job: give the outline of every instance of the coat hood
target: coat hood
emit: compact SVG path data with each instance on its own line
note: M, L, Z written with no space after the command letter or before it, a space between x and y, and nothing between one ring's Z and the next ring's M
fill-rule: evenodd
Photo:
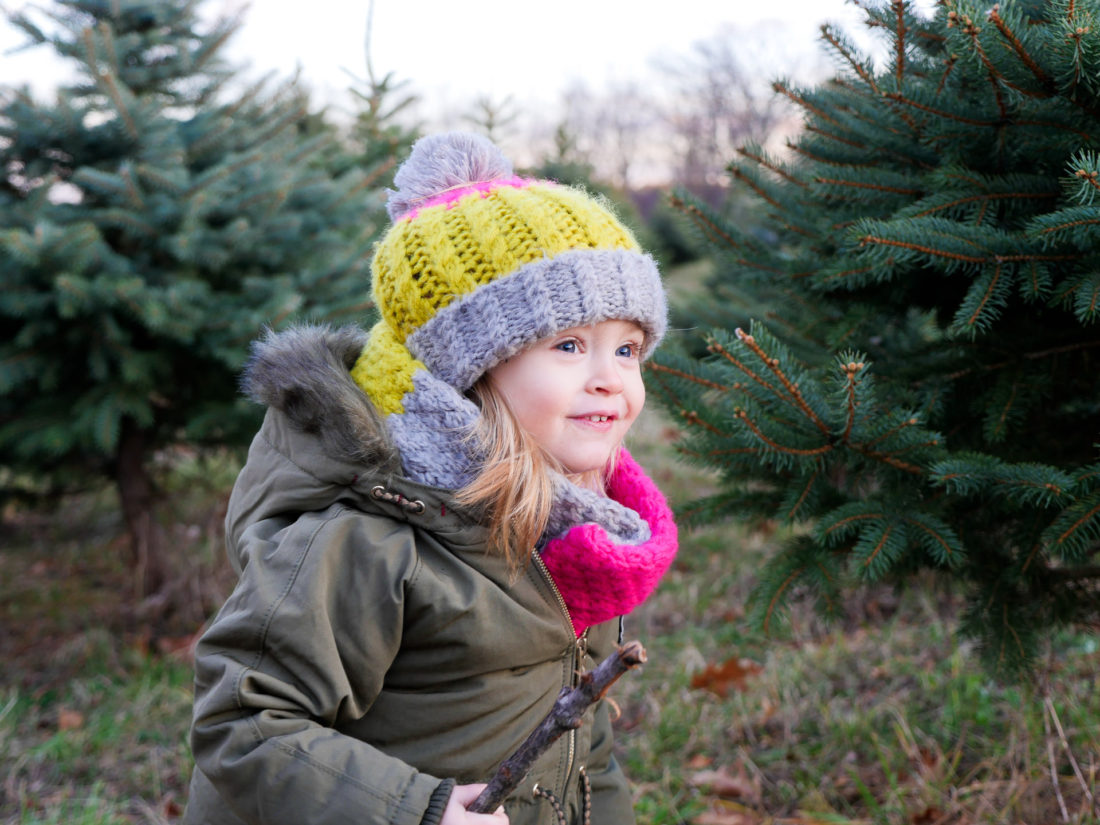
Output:
M365 332L355 327L302 326L268 334L253 345L251 358L242 377L242 389L251 399L269 408L231 495L226 520L226 538L231 563L239 571L244 564L236 549L248 545L240 539L251 526L262 524L266 530L303 512L323 510L341 502L358 510L410 521L411 505L419 503L416 522L444 534L471 529L478 521L469 511L451 503L452 492L402 477L400 456L388 438L385 426L371 402L348 374L365 341ZM385 498L371 492L380 486L385 492ZM470 542L484 538L477 530Z

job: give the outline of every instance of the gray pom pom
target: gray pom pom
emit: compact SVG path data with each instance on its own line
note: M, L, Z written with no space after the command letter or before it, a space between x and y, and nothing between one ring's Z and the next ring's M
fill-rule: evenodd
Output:
M511 176L514 168L496 146L486 138L472 133L449 132L423 137L415 143L409 157L398 170L394 179L397 190L388 190L387 210L392 221L396 220L428 198L459 186Z

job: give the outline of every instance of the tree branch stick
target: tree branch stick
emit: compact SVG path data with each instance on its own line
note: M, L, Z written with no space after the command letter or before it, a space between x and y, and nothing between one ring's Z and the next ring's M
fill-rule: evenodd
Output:
M468 809L472 813L489 813L495 810L512 791L523 781L534 762L563 734L580 727L583 713L606 694L611 685L624 673L646 662L646 652L640 642L631 640L605 659L593 670L581 675L578 685L573 688L563 688L551 710L513 755L503 762L487 786Z

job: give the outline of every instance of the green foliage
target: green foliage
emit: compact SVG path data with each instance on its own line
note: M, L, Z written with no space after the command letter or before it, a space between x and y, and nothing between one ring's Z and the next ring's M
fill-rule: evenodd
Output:
M806 127L785 161L749 145L730 164L738 198L754 199L756 220L735 222L684 193L674 200L716 262L709 293L682 325L707 329L705 354L696 338L658 356L650 383L683 422L684 455L720 472L722 490L688 509L699 522L732 517L779 520L797 530L767 567L754 595L754 617L766 624L799 589L810 588L832 614L837 595L861 581L903 582L925 567L964 581L973 599L961 628L978 639L990 665L1002 674L1025 672L1052 628L1100 619L1100 511L1095 462L1100 402L1095 383L1100 305L1100 26L1100 3L944 1L930 20L913 13L907 2L881 2L867 10L868 23L885 37L889 59L880 69L829 27L822 34L842 69L834 80L811 89L776 88L803 108Z
M251 341L264 329L297 320L362 320L369 311L368 254L384 223L378 178L393 146L376 140L371 163L349 163L333 129L311 115L305 94L292 84L259 83L231 93L226 87L233 74L219 52L241 22L230 18L202 23L195 2L60 0L45 10L48 26L25 13L11 16L33 44L52 48L75 67L79 79L49 102L35 100L27 89L0 88L0 253L5 288L0 295L0 464L44 474L110 468L126 435L140 432L146 452L180 440L197 444L240 443L255 430L258 412L238 396L237 379Z

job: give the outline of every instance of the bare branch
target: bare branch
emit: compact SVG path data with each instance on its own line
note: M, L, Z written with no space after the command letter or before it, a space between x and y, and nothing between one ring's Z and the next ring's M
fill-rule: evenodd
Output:
M612 684L624 673L645 663L647 659L644 647L637 641L631 641L622 646L592 670L582 675L576 687L563 689L552 709L514 754L503 762L487 786L468 809L472 813L488 813L495 810L523 780L536 760L563 734L581 726L583 713L605 695Z

